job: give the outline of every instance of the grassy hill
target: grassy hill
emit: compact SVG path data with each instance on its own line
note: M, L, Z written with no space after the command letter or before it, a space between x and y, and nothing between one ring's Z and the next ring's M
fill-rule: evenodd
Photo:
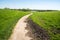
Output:
M12 32L12 30L14 27L17 21L23 16L29 13L29 12L18 11L16 10L4 9L0 9L0 40L8 40L8 39L10 36Z
M39 27L41 27L46 30L47 30L48 33L50 37L50 40L60 40L60 11L54 11L50 12L34 12L32 16L30 16L30 19L37 24L41 26Z

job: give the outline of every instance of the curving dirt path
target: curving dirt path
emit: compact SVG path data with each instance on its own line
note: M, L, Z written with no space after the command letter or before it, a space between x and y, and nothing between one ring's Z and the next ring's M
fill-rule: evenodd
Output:
M33 15L31 14L33 13L29 14L25 16L24 16L21 18L20 19L17 23L15 27L11 36L9 39L10 40L31 40L33 38L29 36L26 36L30 33L27 34L28 31L30 31L25 29L27 28L28 29L27 26L27 22L25 22L27 18L31 15ZM31 35L32 35L32 34L31 33Z

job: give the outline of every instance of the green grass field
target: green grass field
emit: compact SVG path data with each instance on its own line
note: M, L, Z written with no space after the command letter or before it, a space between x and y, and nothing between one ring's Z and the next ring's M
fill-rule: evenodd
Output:
M0 9L0 40L8 40L8 39L10 36L12 32L12 30L14 27L17 21L23 16L29 13L30 12L26 12L14 10L4 9Z
M50 12L34 12L32 16L30 16L30 19L32 19L32 21L39 25L41 26L39 27L41 27L46 30L47 30L50 37L50 40L60 40L60 12L58 11L54 11Z
M50 12L33 12L33 15L29 17L32 21L39 25L41 26L39 27L41 27L46 30L47 30L48 33L50 37L50 40L60 40L60 11L54 11ZM29 12L20 11L16 10L4 9L0 9L0 40L8 40L8 39L11 35L13 29L19 19L23 16L28 14Z

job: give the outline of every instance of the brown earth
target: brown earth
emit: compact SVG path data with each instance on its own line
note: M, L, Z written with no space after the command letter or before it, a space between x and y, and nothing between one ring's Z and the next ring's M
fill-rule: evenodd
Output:
M30 19L28 19L27 24L28 22L28 27L29 25L32 30L34 37L38 40L50 40L50 37L48 33L47 34L47 30L44 29L37 24L35 23Z

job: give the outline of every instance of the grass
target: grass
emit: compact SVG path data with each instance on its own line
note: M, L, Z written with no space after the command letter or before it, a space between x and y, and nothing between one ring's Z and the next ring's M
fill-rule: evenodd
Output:
M0 40L8 40L8 39L10 36L12 32L12 30L14 27L17 21L23 16L29 13L30 12L26 12L14 10L4 9L0 9Z
M46 30L47 30L50 37L50 40L60 40L60 11L53 11L51 12L34 12L32 16L30 16L30 19L37 24L41 26L39 27L41 27Z

